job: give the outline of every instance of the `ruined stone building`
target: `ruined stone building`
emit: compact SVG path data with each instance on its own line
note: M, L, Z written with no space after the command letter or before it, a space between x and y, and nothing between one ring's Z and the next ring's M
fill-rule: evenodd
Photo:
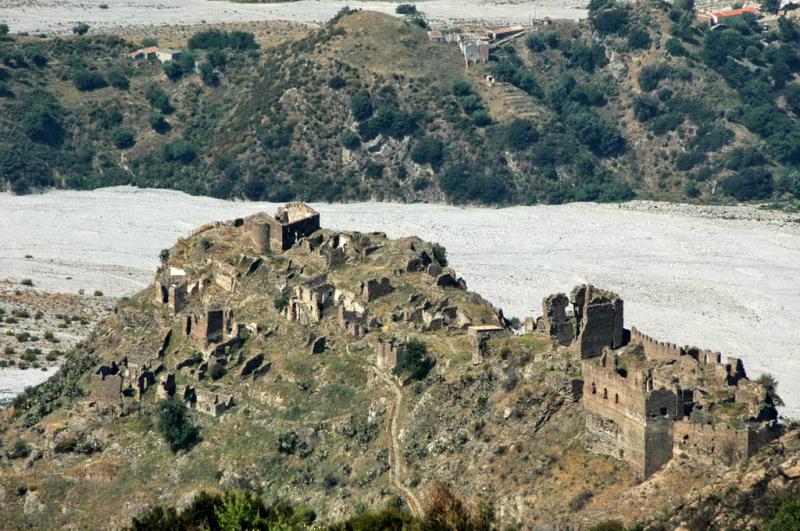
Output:
M292 247L296 242L320 229L320 214L304 203L290 203L278 209L274 217L262 212L244 219L243 223L252 240L252 246L261 253L270 252L282 252Z
M735 358L722 359L721 354L692 347L683 347L655 340L634 329L628 330L623 327L623 301L615 294L588 286L577 286L568 298L563 293L544 298L543 313L536 326L549 337L551 346L573 348L582 358L583 389L582 403L586 416L586 444L590 450L626 461L640 478L648 478L678 454L710 464L730 465L755 453L758 449L781 433L776 410L769 394L763 386L747 379L742 362ZM570 303L573 311L566 311Z

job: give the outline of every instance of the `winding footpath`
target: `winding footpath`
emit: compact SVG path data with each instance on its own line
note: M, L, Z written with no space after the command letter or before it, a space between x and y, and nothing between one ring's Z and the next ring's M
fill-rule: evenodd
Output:
M390 480L397 490L401 492L411 512L415 516L420 516L422 513L422 506L413 491L404 485L401 478L403 470L400 451L398 422L403 396L402 390L393 377L380 369L373 367L377 376L392 390L395 395L395 400L390 406L392 410L390 429L391 444L389 449L390 475Z

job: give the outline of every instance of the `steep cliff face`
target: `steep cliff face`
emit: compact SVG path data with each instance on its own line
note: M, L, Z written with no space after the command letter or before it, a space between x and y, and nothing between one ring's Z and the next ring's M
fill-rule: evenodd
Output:
M259 489L268 499L283 498L312 508L321 522L336 521L366 507L379 507L395 500L414 515L426 504L427 487L442 479L472 500L492 503L499 525L586 525L613 518L631 522L641 521L727 470L690 459L676 459L641 484L625 461L587 451L580 349L550 346L551 337L534 329L523 335L512 334L501 312L477 294L447 265L443 247L412 237L392 241L380 233L334 232L320 227L316 213L302 205L290 205L275 216L265 214L203 225L164 254L152 286L119 304L114 314L96 328L91 337L71 352L59 376L24 395L3 413L0 471L0 526L5 528L78 526L122 527L155 503L185 507L200 490ZM176 432L164 428L164 408L185 411L190 423ZM281 235L280 241L264 237L265 226Z

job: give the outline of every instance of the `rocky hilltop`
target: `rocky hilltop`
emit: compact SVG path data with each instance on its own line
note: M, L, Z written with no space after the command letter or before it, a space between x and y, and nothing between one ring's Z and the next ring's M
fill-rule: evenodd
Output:
M392 240L381 234L322 229L319 214L303 203L290 203L275 213L206 224L161 253L161 264L150 287L118 304L117 310L70 353L58 376L19 397L2 415L0 478L0 526L122 528L157 504L185 508L203 491L252 490L310 508L322 524L337 521L369 508L396 504L413 515L423 513L430 486L444 480L472 500L492 507L498 526L588 526L609 520L652 525L759 525L775 513L777 500L797 489L799 437L777 420L778 399L771 381L749 381L741 362L710 351L666 344L624 325L624 303L616 294L587 285L544 299L542 316L519 323L467 288L466 282L447 264L445 248L413 237ZM719 514L705 507L710 483L743 501ZM742 509L768 495L772 504L756 512ZM164 411L172 411L181 421L165 427Z

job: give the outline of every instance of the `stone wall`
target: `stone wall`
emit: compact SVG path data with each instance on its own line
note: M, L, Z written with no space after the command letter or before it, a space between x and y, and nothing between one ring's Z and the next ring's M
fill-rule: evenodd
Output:
M598 289L590 285L582 285L574 288L571 293L570 299L573 305L576 322L577 349L582 358L589 358L599 356L605 348L619 348L624 345L625 339L623 305L622 299L614 293Z

